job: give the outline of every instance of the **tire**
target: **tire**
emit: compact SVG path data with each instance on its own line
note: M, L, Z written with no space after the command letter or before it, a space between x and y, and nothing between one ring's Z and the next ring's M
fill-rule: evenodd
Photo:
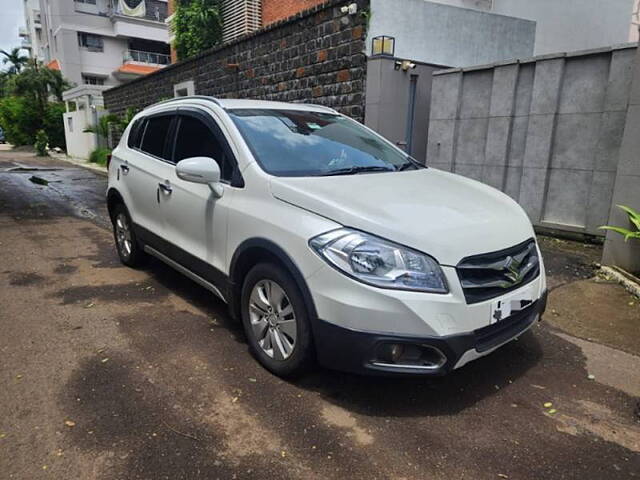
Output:
M280 377L292 377L299 376L309 371L314 363L315 355L308 310L300 290L289 273L280 266L270 263L262 263L252 268L247 274L243 283L241 298L241 318L251 353L266 369Z
M135 236L132 223L131 218L126 208L123 204L117 204L113 211L113 226L114 238L117 252L122 263L127 266L135 268L143 264L146 256Z

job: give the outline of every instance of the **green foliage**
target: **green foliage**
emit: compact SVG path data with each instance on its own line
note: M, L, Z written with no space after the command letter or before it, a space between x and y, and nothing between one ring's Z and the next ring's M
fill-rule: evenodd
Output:
M89 158L89 162L94 163L101 165L106 165L107 161L107 157L111 154L111 150L104 148L97 148L91 152Z
M6 141L16 146L33 144L35 140L35 133L38 129L38 123L36 118L28 112L30 107L24 98L11 96L0 99L0 125L4 130Z
M640 239L640 212L637 211L629 207L621 205L618 205L619 208L626 212L629 218L630 222L636 230L632 230L625 228L621 227L609 226L604 226L598 227L601 229L610 230L623 235L626 241L630 238Z
M38 156L46 156L48 155L47 151L47 147L49 139L45 131L41 129L37 131L34 147L36 148Z
M44 130L52 147L66 148L64 133L63 114L65 108L62 102L62 92L71 86L59 72L46 68L36 61L27 61L25 67L16 68L15 72L2 75L0 83L0 124L3 128L8 142L17 145L33 145L36 141L36 134L38 130ZM48 101L52 95L57 101Z
M220 43L222 36L222 0L181 0L177 4L172 26L175 36L175 46L178 58L182 60L193 56Z
M109 130L109 124L113 123L118 125L120 119L117 115L111 114L107 114L99 117L97 124L92 125L85 128L82 132L89 133L95 133L100 137L105 140L108 138Z
M64 102L46 102L43 113L39 113L40 107L32 97L9 96L0 99L0 125L4 130L7 142L17 146L24 145L33 145L36 140L37 131L43 129L47 135L51 146L65 149L64 125L62 115L65 110Z
M3 59L3 64L9 64L9 68L7 70L7 74L16 74L20 72L22 68L29 61L28 57L20 54L22 48L18 47L14 47L10 52L4 50L0 50L0 54L5 57Z

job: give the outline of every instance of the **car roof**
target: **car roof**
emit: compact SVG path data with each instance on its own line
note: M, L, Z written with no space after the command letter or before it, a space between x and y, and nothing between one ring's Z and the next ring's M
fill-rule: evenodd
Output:
M176 97L153 105L147 108L172 103L178 104L183 101L187 101L212 102L218 105L225 110L242 109L260 109L283 110L309 111L331 113L337 113L336 111L328 107L320 105L303 103L294 103L271 101L248 99L222 99L209 96L193 95L195 96Z

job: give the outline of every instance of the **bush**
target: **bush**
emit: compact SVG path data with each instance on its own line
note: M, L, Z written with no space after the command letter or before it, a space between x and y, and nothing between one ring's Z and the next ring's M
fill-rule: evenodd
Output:
M45 130L50 146L66 149L66 145L64 133L63 113L66 109L63 102L47 102L45 108L44 115L39 114L40 109L35 100L29 97L8 96L0 99L0 124L4 129L6 141L16 146L27 145L34 145L36 141L36 135L39 130Z
M48 141L48 137L45 131L41 129L36 132L36 138L34 146L37 152L38 156L48 156L47 149Z
M97 148L91 152L89 158L89 162L94 163L101 165L107 165L107 157L111 154L111 150L104 148Z

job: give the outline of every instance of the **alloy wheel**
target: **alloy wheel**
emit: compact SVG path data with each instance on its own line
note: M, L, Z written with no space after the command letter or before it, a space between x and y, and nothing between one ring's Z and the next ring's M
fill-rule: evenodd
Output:
M128 220L124 213L119 213L116 218L115 224L116 238L118 248L122 256L126 259L130 257L132 250L132 241L131 232Z
M295 347L297 335L297 326L295 314L293 307L283 288L273 281L264 279L256 283L252 290L249 300L249 314L251 327L256 340L261 349L270 357L279 360L285 360L292 354Z

